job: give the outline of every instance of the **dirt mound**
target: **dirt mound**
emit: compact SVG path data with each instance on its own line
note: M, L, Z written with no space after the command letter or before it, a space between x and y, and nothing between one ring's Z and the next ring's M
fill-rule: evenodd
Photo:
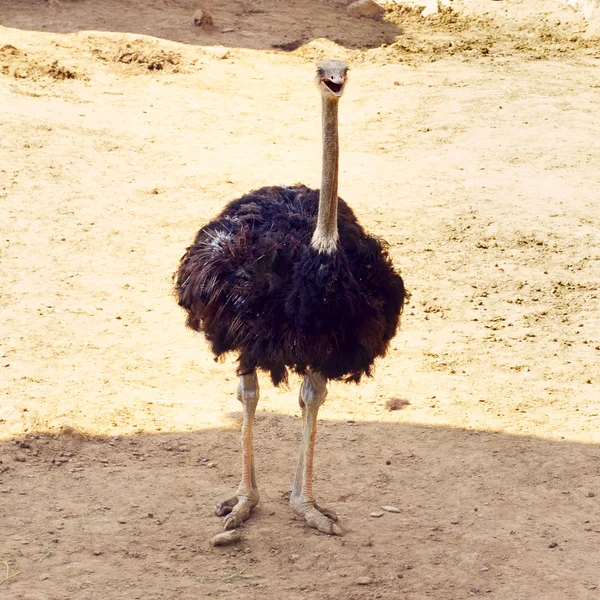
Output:
M597 58L600 54L600 35L592 35L574 21L561 21L551 14L540 15L537 21L527 20L512 21L498 16L484 13L469 14L450 7L443 8L436 14L426 18L421 15L422 7L407 5L387 6L385 18L387 22L395 24L402 34L393 41L367 50L348 48L336 40L322 38L296 43L290 47L278 44L277 49L288 50L307 61L319 60L334 55L348 60L352 63L391 64L399 63L414 64L433 62L450 57L458 57L467 61L521 55L528 60L552 59L560 57L583 58Z
M541 15L535 20L524 18L512 21L506 17L484 13L469 14L449 7L441 9L439 13L426 18L421 16L421 7L405 6L389 6L385 17L403 29L403 35L391 44L385 44L367 53L366 58L386 62L434 62L446 56L460 56L469 60L479 57L503 57L522 54L536 60L563 56L598 57L600 44L600 38L585 31L576 20L570 21L557 19L555 14Z
M186 63L181 52L169 48L157 41L140 38L132 39L109 39L94 36L90 38L90 50L93 56L104 62L123 67L131 73L163 72L176 73L185 71Z
M35 81L46 78L56 80L87 79L86 75L62 64L57 60L50 62L46 60L34 57L20 50L12 45L8 44L0 47L0 74L13 77L17 79L31 79Z

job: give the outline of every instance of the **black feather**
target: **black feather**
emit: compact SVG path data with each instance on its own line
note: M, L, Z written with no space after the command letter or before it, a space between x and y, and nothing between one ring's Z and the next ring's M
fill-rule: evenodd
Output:
M204 333L216 358L230 351L239 354L238 374L247 374L256 369L268 370L275 385L287 381L288 368L302 375L309 369L320 371L326 378L358 382L362 375L370 376L374 358L384 355L397 329L406 294L402 278L394 269L383 242L365 233L350 207L340 198L338 206L339 248L332 254L320 254L309 245L316 225L320 191L299 185L292 187L267 187L257 190L229 203L217 218L202 228L182 258L176 276L175 292L180 305L187 310L187 327Z

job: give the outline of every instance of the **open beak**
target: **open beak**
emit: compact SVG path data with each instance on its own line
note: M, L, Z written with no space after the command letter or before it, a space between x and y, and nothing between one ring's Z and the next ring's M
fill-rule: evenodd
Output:
M330 78L326 77L321 78L321 83L326 86L333 95L337 97L341 97L342 96L345 83L345 78L341 76L335 75Z

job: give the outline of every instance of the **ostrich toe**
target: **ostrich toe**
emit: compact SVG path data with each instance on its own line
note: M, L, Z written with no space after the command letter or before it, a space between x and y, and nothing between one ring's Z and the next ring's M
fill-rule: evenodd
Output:
M315 502L314 507L320 512L327 517L333 521L338 521L338 517L336 512L331 509L325 508L320 506Z
M316 503L312 504L306 503L299 506L292 506L297 517L304 520L308 526L330 535L336 535L340 536L344 533L341 528L336 522L338 517L334 511L320 507Z
M252 510L256 505L258 501L253 501L249 496L235 496L218 503L215 507L215 513L219 516L223 517L223 530L231 530L238 527L249 518Z

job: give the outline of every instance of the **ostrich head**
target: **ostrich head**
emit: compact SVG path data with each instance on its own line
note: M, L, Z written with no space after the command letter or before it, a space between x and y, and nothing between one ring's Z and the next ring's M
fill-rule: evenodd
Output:
M338 60L324 60L317 64L316 78L316 82L319 87L323 97L332 97L339 98L342 96L347 79L348 65L344 61Z

